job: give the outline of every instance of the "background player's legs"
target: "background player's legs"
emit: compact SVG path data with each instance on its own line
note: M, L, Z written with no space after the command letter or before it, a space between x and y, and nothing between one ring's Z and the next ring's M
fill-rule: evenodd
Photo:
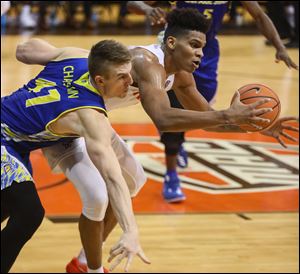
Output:
M1 273L7 273L10 269L15 261L19 253L28 240L31 238L42 222L44 215L44 210L37 193L34 183L30 181L29 182L15 183L15 182L9 187L1 190L1 222L9 213L9 218L7 223L3 230L1 230ZM2 209L2 204L7 205L3 211Z
M165 146L165 152L166 166L167 170L164 177L163 196L166 201L171 202L176 202L180 201L185 200L185 196L182 191L180 187L180 181L177 174L177 164L182 167L187 167L187 158L183 149L182 144L184 141L184 132L165 133L161 133L161 141ZM171 106L175 108L183 108L179 102L173 90L169 90L168 95ZM178 154L181 150L182 154L179 159Z
M161 136L161 141L165 146L165 151L167 171L166 172L164 181L163 192L164 199L168 202L176 202L184 200L185 198L180 186L180 181L177 172L177 165L181 167L186 167L188 163L187 154L182 145L185 140L184 137L184 132L179 133L175 133L163 133ZM219 45L217 39L211 39L207 44L203 51L204 53L204 57L201 62L200 67L193 73L198 90L201 94L208 102L212 103L216 94L217 86L217 69L219 58ZM175 95L174 91L169 91L168 94L171 106L177 108L183 108Z

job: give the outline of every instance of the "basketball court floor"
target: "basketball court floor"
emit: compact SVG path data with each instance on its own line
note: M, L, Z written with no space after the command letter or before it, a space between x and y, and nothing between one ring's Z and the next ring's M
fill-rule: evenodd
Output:
M286 140L289 149L283 148L271 138L263 136L259 133L243 134L234 134L214 133L197 130L188 132L185 147L189 155L189 166L185 169L178 169L187 200L177 204L169 204L164 201L161 194L165 169L163 148L157 131L140 105L109 112L109 118L115 129L127 142L143 165L148 178L146 185L133 201L140 232L141 243L146 254L152 260L152 265L145 265L137 258L133 261L130 271L140 273L146 272L243 273L261 273L265 272L280 273L299 273L299 223L298 219L299 199L299 145ZM79 197L71 183L61 174L52 174L40 151L34 151L31 156L37 188L46 211L46 216L39 230L23 249L11 272L64 272L66 263L79 252L80 242L77 221L81 207ZM299 116L299 77L297 71L290 70L282 63L276 65L274 49L264 45L264 39L260 36L220 36L221 56L219 67L219 82L218 93L214 107L218 110L228 108L235 90L248 83L260 83L270 86L279 96L281 103L281 116ZM41 67L21 64L16 61L14 55L17 43L29 38L25 36L9 35L2 40L1 75L1 96L11 93L38 73ZM53 36L40 36L58 47L69 46L88 48L99 40L113 38L127 45L144 45L156 43L156 36ZM121 229L116 228L106 243L104 249L104 267L109 265L106 261L110 247L117 241L121 234ZM289 50L291 57L295 60L299 60L299 50ZM122 265L114 271L122 272Z

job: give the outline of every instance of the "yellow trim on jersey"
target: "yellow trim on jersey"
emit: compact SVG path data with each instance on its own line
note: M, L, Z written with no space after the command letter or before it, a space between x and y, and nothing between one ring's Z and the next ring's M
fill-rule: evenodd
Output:
M53 132L49 129L49 126L51 126L51 124L55 122L65 114L66 114L73 111L86 108L90 108L100 110L107 116L107 113L105 109L100 107L92 106L81 106L83 107L72 108L74 109L69 109L65 111L60 114L54 119L48 122L46 126L45 127L46 131L50 132L53 136L64 137L77 137L79 136L71 135L72 136L67 135L63 135L57 134Z
M73 57L67 57L63 59L56 60L52 60L48 62L59 62L70 59L88 59L88 56L85 57L81 56L73 56L75 57L71 56Z
M89 77L89 72L86 72L86 73L82 75L79 79L73 82L74 83L83 87L97 94L102 96L102 95L101 91L98 91L95 87L94 88L90 82Z

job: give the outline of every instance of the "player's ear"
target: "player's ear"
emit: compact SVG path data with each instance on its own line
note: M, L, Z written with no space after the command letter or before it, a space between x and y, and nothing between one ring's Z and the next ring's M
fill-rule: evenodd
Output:
M176 45L176 38L173 36L168 36L166 43L168 48L171 48L169 49L174 50Z
M95 82L97 86L99 86L103 87L104 85L104 77L100 75L96 75L94 79Z

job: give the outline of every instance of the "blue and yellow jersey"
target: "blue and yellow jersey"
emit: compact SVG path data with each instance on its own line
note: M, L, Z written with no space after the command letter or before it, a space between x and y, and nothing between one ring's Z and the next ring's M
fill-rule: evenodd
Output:
M12 145L16 147L22 152L27 152L37 148L48 146L63 140L71 136L59 136L51 132L49 126L63 115L69 112L82 108L93 108L106 113L105 105L101 93L94 88L90 83L88 69L88 62L87 58L72 58L59 61L51 61L45 67L35 78L11 95L1 98L1 143L5 145Z
M210 29L206 35L206 37L208 41L211 39L215 38L215 37L219 30L222 24L223 19L225 15L228 11L229 3L231 1L170 1L170 2L173 7L180 8L193 8L197 9L208 18L212 20L212 24Z

